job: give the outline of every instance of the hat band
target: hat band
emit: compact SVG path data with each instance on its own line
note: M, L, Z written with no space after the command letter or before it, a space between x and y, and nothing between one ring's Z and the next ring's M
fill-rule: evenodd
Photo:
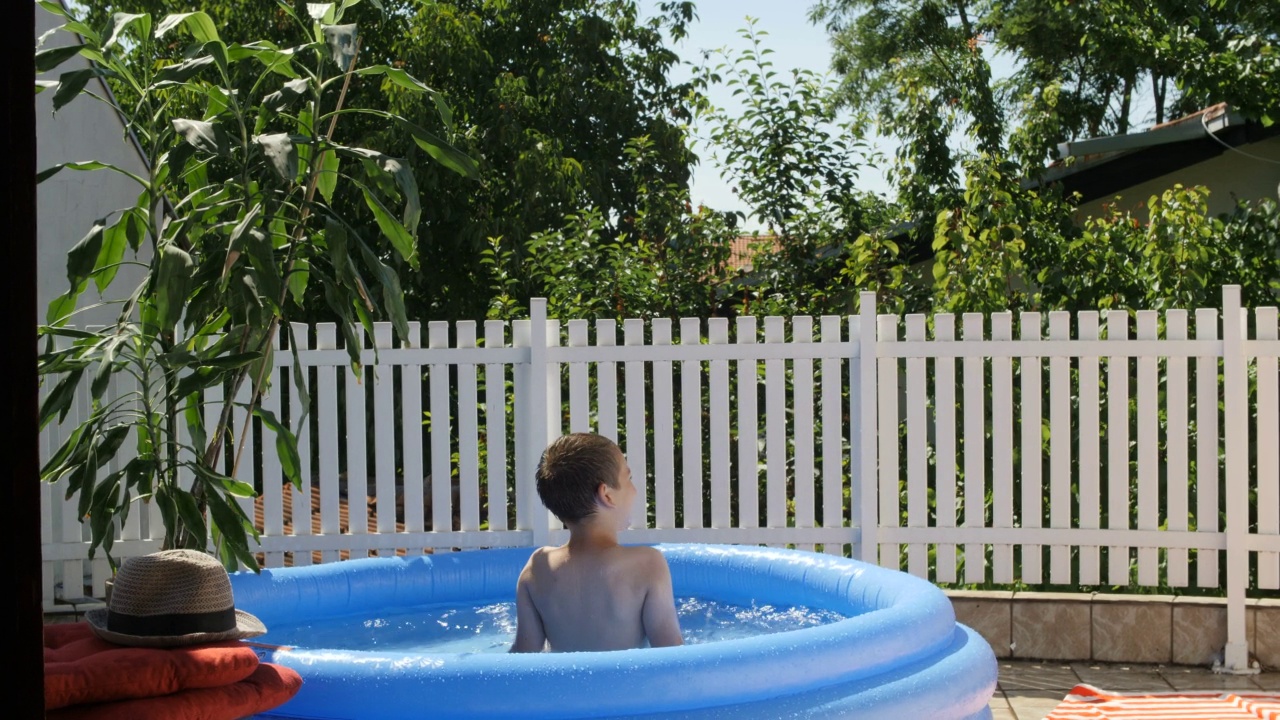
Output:
M227 609L204 613L179 613L145 616L131 615L108 610L107 629L113 632L136 636L176 636L203 633L225 632L237 628L237 618L234 606Z

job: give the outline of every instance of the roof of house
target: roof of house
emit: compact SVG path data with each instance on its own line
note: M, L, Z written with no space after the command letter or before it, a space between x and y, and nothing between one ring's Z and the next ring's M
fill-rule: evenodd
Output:
M1113 195L1125 189L1210 159L1239 146L1258 142L1280 134L1280 123L1269 128L1244 118L1223 102L1180 118L1154 126L1145 132L1091 138L1058 144L1058 151L1063 160L1057 161L1038 177L1024 180L1025 187L1059 185L1068 194L1079 193L1081 203Z

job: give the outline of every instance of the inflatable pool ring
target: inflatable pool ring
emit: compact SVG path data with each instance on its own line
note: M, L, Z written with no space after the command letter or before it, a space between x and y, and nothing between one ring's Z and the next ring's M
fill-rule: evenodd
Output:
M988 644L973 631L957 624L948 598L925 580L849 559L799 551L724 545L659 545L671 569L676 594L739 604L800 605L840 612L846 619L825 625L767 635L678 647L607 652L519 654L485 653L440 654L297 648L266 651L264 660L294 668L305 680L300 693L275 712L294 718L612 718L762 719L859 717L959 719L991 717L988 704L996 685L996 661ZM270 624L433 603L466 606L513 599L515 581L532 548L447 553L411 558L379 558L232 575L236 604Z

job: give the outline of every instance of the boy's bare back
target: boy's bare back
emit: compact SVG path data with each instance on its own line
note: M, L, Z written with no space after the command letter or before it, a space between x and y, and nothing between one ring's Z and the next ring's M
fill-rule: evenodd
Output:
M566 523L571 535L564 547L536 549L523 570L517 584L517 634L511 652L570 651L599 651L680 645L682 641L674 604L671 576L664 557L653 547L621 547L617 533L628 526L637 491L623 455L613 442L597 435L579 433L559 438L548 447L538 468L538 491L546 506Z
M522 572L518 586L518 632L513 651L541 651L544 640L552 651L600 651L639 648L648 644L655 647L679 645L682 641L674 607L670 575L664 557L654 548L617 546L596 550L574 550L568 545L557 548L543 548L536 551Z

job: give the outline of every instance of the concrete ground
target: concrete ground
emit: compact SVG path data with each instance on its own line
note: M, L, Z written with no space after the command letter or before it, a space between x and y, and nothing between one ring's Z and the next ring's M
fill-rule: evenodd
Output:
M1280 692L1280 672L1266 672L1259 675L1243 676L1215 674L1207 668L1196 667L1129 664L1070 663L1003 660L999 664L999 678L997 691L990 704L994 720L1041 720L1059 704L1076 684L1087 684L1113 692L1164 692L1206 690L1269 692Z

